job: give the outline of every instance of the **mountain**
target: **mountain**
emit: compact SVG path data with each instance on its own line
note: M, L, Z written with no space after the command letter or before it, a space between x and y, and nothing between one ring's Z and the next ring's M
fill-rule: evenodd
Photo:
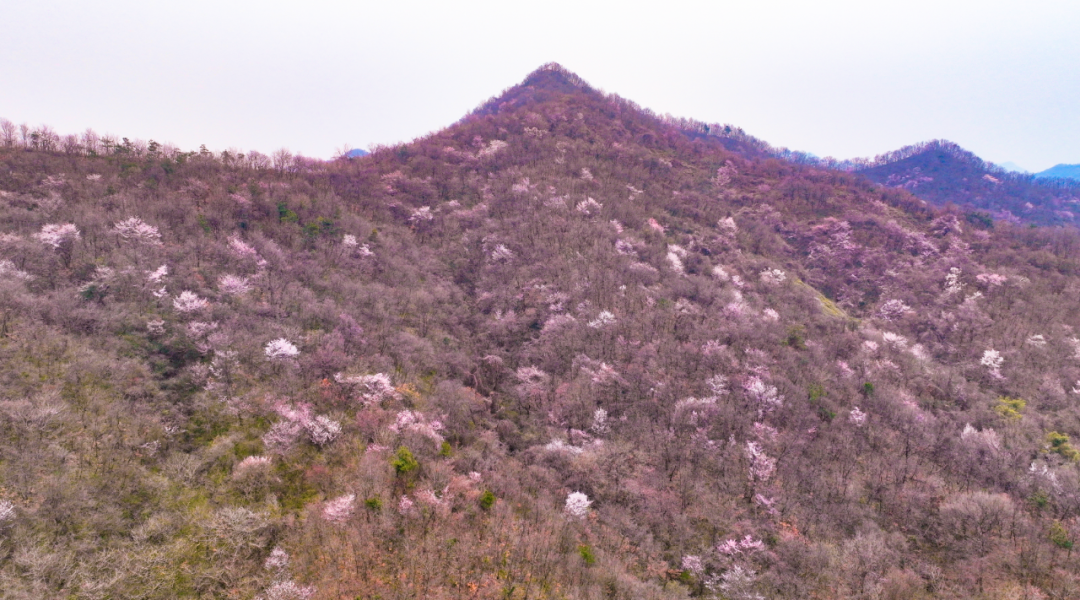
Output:
M905 189L936 206L955 204L968 210L983 212L998 220L1053 225L1075 225L1080 223L1080 184L1064 180L1043 180L1043 175L1012 172L983 161L973 154L948 141L932 141L903 148L857 165L854 171L882 185Z
M1005 162L997 165L998 166L1006 171L1010 172L1023 173L1028 173L1028 171L1015 163L1010 161Z
M1076 180L1080 180L1080 165L1058 164L1051 168L1036 174L1036 178L1064 178Z
M183 152L81 136L0 146L0 587L7 598L923 598L1066 598L1080 588L1080 561L1070 550L1080 532L1080 404L1080 237L1074 229L987 222L956 205L936 207L901 189L780 152L734 128L661 117L592 87L558 65L547 65L449 127L409 143L375 149L365 160L317 161L294 157Z
M365 156L369 154L366 150L360 149L352 149L345 153L345 158L357 158Z

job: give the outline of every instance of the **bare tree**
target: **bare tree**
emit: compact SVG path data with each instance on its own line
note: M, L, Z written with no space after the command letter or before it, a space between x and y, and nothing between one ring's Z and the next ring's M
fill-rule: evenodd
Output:
M64 136L61 141L61 147L65 154L72 155L79 153L81 149L79 142L78 136L69 134Z
M283 147L272 154L272 161L273 167L279 171L279 173L284 173L291 164L292 160L293 154Z
M16 125L7 119L0 119L0 142L6 147L14 147L16 140Z
M81 137L82 147L87 154L96 154L99 150L99 136L91 128L87 128Z

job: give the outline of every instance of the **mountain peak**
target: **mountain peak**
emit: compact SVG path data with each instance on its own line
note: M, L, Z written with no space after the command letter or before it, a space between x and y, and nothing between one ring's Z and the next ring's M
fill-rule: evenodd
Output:
M579 76L556 62L549 62L536 69L527 76L520 85L526 87L565 93L572 93L580 90L589 91L594 91L592 87Z
M579 76L557 63L551 62L545 64L528 74L521 83L507 89L499 95L490 99L472 113L474 115L496 114L505 108L531 102L543 102L558 96L578 94L600 94Z

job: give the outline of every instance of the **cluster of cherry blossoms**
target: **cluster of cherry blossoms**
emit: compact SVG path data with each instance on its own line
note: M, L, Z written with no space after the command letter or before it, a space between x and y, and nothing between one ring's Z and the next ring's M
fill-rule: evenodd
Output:
M263 595L259 596L257 600L307 600L316 593L316 588L313 586L305 586L298 584L291 580L282 580L273 582L265 591Z
M687 254L686 250L680 246L671 243L668 247L666 258L673 271L681 274L685 272L685 269L683 261L686 258Z
M278 454L286 454L303 436L315 446L322 447L328 445L338 437L342 430L341 424L324 415L313 415L310 404L303 403L293 406L279 401L273 408L282 419L274 424L262 438L264 444L268 451Z
M152 284L159 284L168 275L169 271L168 266L163 264L154 271L147 273L147 281Z
M252 455L245 458L235 466L233 472L235 477L240 477L252 472L268 469L272 466L273 460L269 457L256 455Z
M528 397L540 395L545 391L550 381L550 377L547 373L535 366L519 367L515 372L515 377L519 383L517 390L520 395Z
M324 504L322 512L323 518L329 522L338 523L342 523L348 519L353 513L355 505L355 494L346 494L328 501Z
M572 492L567 497L565 502L564 511L573 518L581 519L587 516L589 508L592 502L587 495L581 492Z
M1004 360L999 351L993 349L989 349L984 352L980 362L981 365L987 367L993 377L997 379L1004 379L1004 378L1000 370L1003 364Z
M40 232L33 235L43 243L54 248L59 248L66 243L80 238L80 232L74 224L70 223L64 224L47 224L43 226Z
M858 406L853 407L849 413L848 418L851 423L857 427L862 427L866 422L868 417L866 413L861 410Z
M775 286L783 283L786 279L786 275L781 269L766 269L761 271L759 275L763 284L770 286Z
M886 321L893 321L899 319L905 314L911 311L911 308L902 301L898 299L890 299L882 304L878 310L878 316Z
M266 260L262 258L254 247L246 243L237 236L233 236L229 238L229 247L235 255L243 260L248 260L254 262L259 269L267 265Z
M209 301L200 297L192 291L183 291L180 295L173 299L173 305L174 309L181 313L191 313L203 310L209 306Z
M964 285L960 280L961 270L956 267L952 267L945 278L945 293L948 295L953 295L961 292L964 286Z
M719 544L715 549L721 554L727 556L733 556L741 554L748 554L763 550L765 548L764 543L759 539L755 539L749 534L740 539L729 539Z
M407 221L414 226L429 222L434 219L434 215L430 206L423 206L414 210L413 210Z
M30 274L17 268L15 264L11 261L5 259L0 261L0 279L11 279L27 281L33 277Z
M14 519L16 513L15 506L11 501L5 500L0 500L0 525Z
M280 360L294 358L300 353L296 346L284 338L277 338L267 343L264 349L265 356L270 360Z
M965 425L960 435L961 440L974 447L979 447L993 451L1000 450L1000 439L996 431L991 428L986 428L982 430L978 430L969 423Z
M591 197L587 197L587 199L577 204L576 210L586 216L594 216L599 214L603 207L603 205Z
M753 441L747 441L745 447L745 454L749 462L748 471L749 480L757 482L765 482L769 480L775 472L776 464L776 459L768 456L760 444Z
M357 375L347 376L337 372L333 379L338 383L355 390L365 404L376 404L384 400L396 397L397 393L388 374L381 373L370 375Z
M609 311L605 310L599 313L596 318L587 324L589 328L598 329L614 324L616 321L615 315Z
M721 188L726 186L730 183L733 176L737 174L737 170L731 161L726 161L725 165L717 169L716 173L712 181L714 185Z
M508 247L503 244L499 244L490 252L490 258L493 262L502 263L510 262L514 257L514 253Z
M225 274L218 278L218 288L222 294L230 296L241 296L249 292L252 288L247 277L229 274Z
M389 426L389 429L395 433L410 432L417 433L434 441L437 445L442 443L444 439L440 432L444 430L444 427L440 420L429 419L419 411L403 410L396 415L395 422Z
M479 150L477 153L477 158L486 158L496 154L508 146L507 142L500 140L491 140L487 146Z
M114 224L114 229L121 238L141 244L154 246L161 245L161 235L157 227L151 225L139 218L132 216L127 219Z
M778 392L776 386L770 386L765 383L757 376L751 376L744 384L744 389L749 398L753 400L756 406L759 418L764 414L775 410L783 406L784 398Z

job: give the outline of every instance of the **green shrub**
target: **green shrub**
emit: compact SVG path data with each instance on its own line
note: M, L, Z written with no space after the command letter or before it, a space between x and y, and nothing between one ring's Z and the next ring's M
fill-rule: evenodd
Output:
M596 563L596 558L595 554L593 550L588 544L579 545L578 550L579 554L587 566L590 566Z
M1069 537L1068 531L1066 529L1061 523L1060 521L1055 521L1051 524L1049 537L1052 542L1060 548L1069 550L1073 547L1074 543Z
M1046 440L1050 447L1050 451L1058 454L1071 461L1080 461L1080 452L1070 444L1070 439L1068 435L1053 431L1046 434Z
M994 411L1007 421L1016 421L1022 418L1022 412L1026 406L1026 401L1018 398L1012 398L1005 396L998 398L997 403L994 407Z
M404 446L400 446L397 450L391 463L394 468L396 473L403 476L408 474L419 468L419 464L410 450Z

